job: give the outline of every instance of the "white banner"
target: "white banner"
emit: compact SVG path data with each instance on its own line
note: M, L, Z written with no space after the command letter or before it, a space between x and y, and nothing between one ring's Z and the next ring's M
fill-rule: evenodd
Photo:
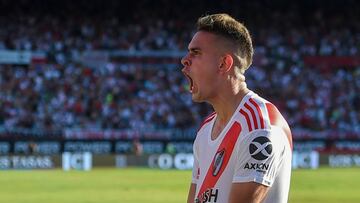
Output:
M29 51L14 51L0 50L0 64L21 64L23 65L30 64L31 60L31 52Z
M92 166L92 154L88 152L82 153L76 153L64 152L62 156L62 164L63 170L68 171L71 169L83 170L87 171L91 170Z
M319 154L317 151L303 152L299 152L295 151L293 152L292 161L292 168L296 169L299 168L308 168L315 169L319 167Z

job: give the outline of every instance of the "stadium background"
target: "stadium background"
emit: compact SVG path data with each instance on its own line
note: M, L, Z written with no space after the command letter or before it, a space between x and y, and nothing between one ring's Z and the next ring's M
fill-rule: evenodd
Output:
M194 23L199 16L207 13L226 12L236 17L248 27L254 40L255 54L253 65L246 74L249 87L278 106L292 127L294 143L294 176L289 202L360 202L360 196L355 194L359 180L360 152L360 26L359 2L354 0L336 1L311 1L307 0L296 2L260 0L256 1L186 1L147 0L127 1L39 1L22 0L17 2L0 0L0 157L1 179L5 181L2 194L8 201L15 202L17 188L26 188L32 198L33 202L60 202L50 196L41 197L41 191L53 185L41 179L46 176L51 180L67 178L57 168L62 168L66 158L68 168L83 169L87 162L86 152L90 152L90 164L94 169L87 175L71 172L76 178L94 179L95 185L103 183L101 177L108 173L113 175L107 179L110 183L132 177L130 186L105 185L119 190L114 193L146 185L131 182L144 178L141 173L163 179L162 194L170 198L172 192L180 190L173 202L186 195L190 172L172 171L173 168L186 169L191 167L192 142L200 122L212 111L207 104L193 104L187 90L189 82L182 76L180 60L194 31ZM125 193L114 199L83 199L65 189L58 197L69 196L80 202L128 202L142 202L135 193ZM165 179L177 176L181 174L179 179L184 181L174 190L167 190ZM21 185L25 182L18 177L34 178L35 187ZM156 169L122 169L131 166L172 169L160 172ZM316 189L327 184L339 184L340 190L324 187L321 192ZM64 183L75 192L80 186L68 180ZM43 170L22 174L18 169L53 169L57 170ZM149 202L162 202L149 194ZM101 170L96 171L100 167L109 167L116 171ZM314 171L296 168L319 168ZM13 187L4 187L12 183Z

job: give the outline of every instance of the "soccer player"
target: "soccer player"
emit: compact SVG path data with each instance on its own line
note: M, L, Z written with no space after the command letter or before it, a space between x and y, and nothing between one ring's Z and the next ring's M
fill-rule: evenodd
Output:
M180 60L184 67L182 71L189 81L193 102L209 102L215 111L204 120L198 132L193 146L194 156L194 163L192 179L187 202L191 203L195 202L238 203L282 203L287 202L290 183L291 170L292 142L291 132L287 123L274 105L247 88L244 73L252 63L253 49L251 37L246 27L227 14L214 14L199 18L197 24L197 31L188 46L188 53Z

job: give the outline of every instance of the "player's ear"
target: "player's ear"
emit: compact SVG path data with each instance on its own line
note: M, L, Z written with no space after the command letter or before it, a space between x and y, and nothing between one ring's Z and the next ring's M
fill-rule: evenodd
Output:
M233 65L234 61L233 57L229 54L224 55L221 59L219 69L219 71L222 73L226 73L230 70Z

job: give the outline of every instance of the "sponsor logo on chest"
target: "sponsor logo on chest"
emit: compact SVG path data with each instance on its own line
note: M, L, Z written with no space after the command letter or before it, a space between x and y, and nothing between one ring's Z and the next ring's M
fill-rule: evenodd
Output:
M209 189L208 189L197 198L195 199L195 203L217 203L218 197L219 192L218 189L211 188Z

